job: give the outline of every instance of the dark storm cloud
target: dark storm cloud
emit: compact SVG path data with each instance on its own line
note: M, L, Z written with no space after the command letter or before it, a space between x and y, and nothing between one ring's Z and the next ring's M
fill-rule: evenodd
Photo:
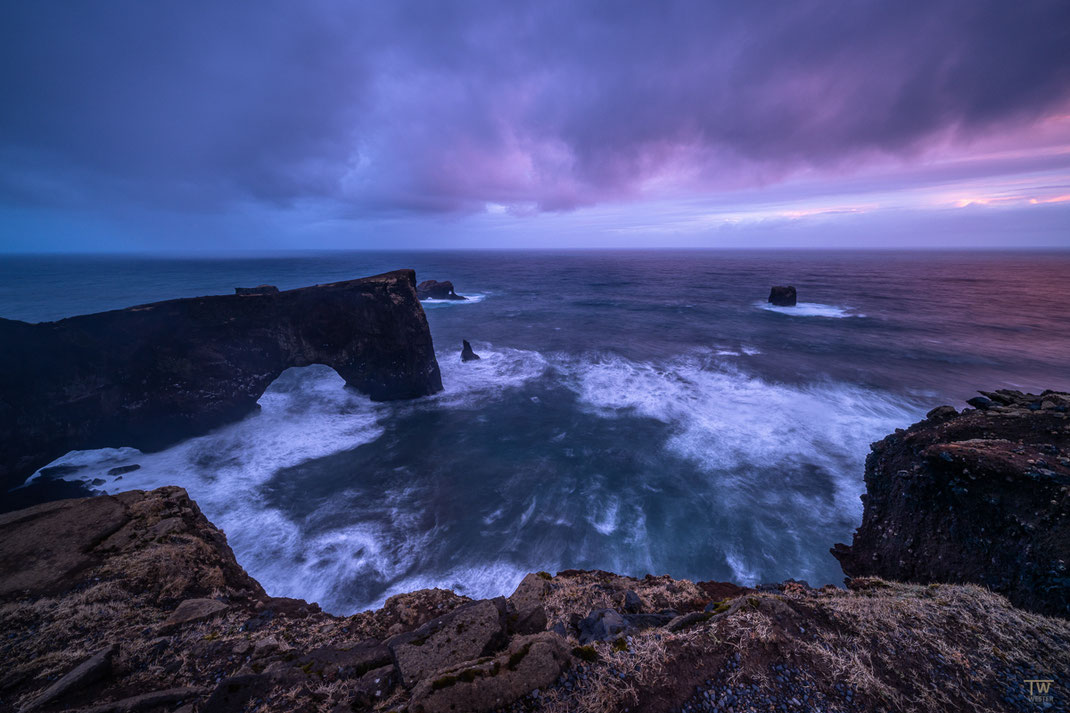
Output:
M119 202L214 212L236 203L330 202L353 211L450 211L497 203L553 210L642 194L652 186L722 188L768 183L798 170L849 170L885 156L911 156L937 141L1024 130L1041 117L1065 109L1070 93L1070 5L1065 1L764 2L425 2L49 2L6 2L0 24L0 198L13 205L84 205Z

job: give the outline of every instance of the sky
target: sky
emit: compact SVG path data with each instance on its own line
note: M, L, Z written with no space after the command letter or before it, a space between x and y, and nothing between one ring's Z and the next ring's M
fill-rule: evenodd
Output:
M1070 2L1059 0L641 1L331 1L109 0L105 2L0 0L0 252L200 252L308 249L649 247L800 248L1070 248Z

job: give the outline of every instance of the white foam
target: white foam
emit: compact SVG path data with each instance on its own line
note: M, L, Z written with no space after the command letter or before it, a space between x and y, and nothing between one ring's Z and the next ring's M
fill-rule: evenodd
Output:
M470 405L475 402L499 396L508 389L519 387L543 375L549 366L549 362L541 353L534 351L502 347L496 348L486 342L473 343L473 350L480 356L478 360L462 362L459 348L455 353L439 356L439 363L444 387L444 391L433 397L437 402L449 405Z
M769 486L763 497L770 501L793 490L778 487L777 476L786 467L795 468L801 463L813 463L838 476L837 506L853 516L860 514L861 472L868 445L896 427L917 419L920 410L891 396L840 383L794 385L771 383L696 354L660 363L637 362L614 356L604 356L587 361L573 359L567 368L572 375L569 384L589 411L604 417L643 416L672 425L672 433L665 446L677 454L699 464L705 472L716 473L719 497L745 499L740 490Z
M478 293L466 294L464 300L440 299L424 299L420 301L423 306L433 306L437 307L445 305L465 305L476 304L485 300L486 294Z
M540 490L516 493L525 500L519 513L496 505L477 521L485 537L497 538L499 555L489 553L490 561L441 561L441 544L451 523L427 523L422 507L429 495L410 488L400 473L397 486L356 497L343 494L320 505L313 518L294 520L269 502L262 487L282 469L375 441L383 433L385 419L412 409L477 409L547 375L575 392L583 409L608 419L639 415L670 425L668 440L635 448L665 448L700 465L711 481L693 484L697 493L711 493L745 518L757 501L773 512L779 498L803 497L777 480L803 461L817 463L837 476L835 509L857 515L863 458L868 442L917 416L916 410L887 396L842 384L787 385L768 382L728 366L709 349L661 362L639 362L615 356L584 357L552 355L479 343L473 346L482 359L462 364L458 352L440 357L445 392L405 403L377 404L343 386L342 380L326 366L287 371L261 398L261 410L242 421L151 455L124 448L72 453L52 464L86 465L66 478L92 480L116 465L139 463L142 467L119 480L106 477L105 492L177 484L187 488L209 518L226 531L240 563L273 595L306 598L340 614L380 605L390 595L431 586L447 587L476 598L509 593L527 572L592 562L617 571L652 571L663 560L665 543L651 542L642 501L600 476L587 477L562 495L586 504L586 514L566 517ZM555 561L556 551L518 564L511 559L548 527L572 528L577 536L568 562ZM731 543L725 560L741 582L757 576L762 555ZM553 436L555 448L574 453L563 430ZM830 517L815 498L816 518ZM607 547L607 536L624 545Z
M791 316L808 317L842 318L855 317L864 317L865 315L855 312L849 307L843 307L818 303L809 303L801 302L794 306L779 306L764 302L756 302L755 305L761 309Z

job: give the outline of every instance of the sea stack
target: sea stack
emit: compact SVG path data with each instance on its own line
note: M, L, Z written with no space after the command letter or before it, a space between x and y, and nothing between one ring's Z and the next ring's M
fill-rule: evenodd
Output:
M773 286L768 297L768 302L776 306L796 306L797 300L796 288L793 286Z
M463 345L461 357L462 361L466 362L480 359L479 355L474 352L470 344L467 340L462 340Z
M417 295L420 300L434 299L453 300L465 300L465 297L457 294L451 281L447 281L439 282L435 280L425 280L417 285Z

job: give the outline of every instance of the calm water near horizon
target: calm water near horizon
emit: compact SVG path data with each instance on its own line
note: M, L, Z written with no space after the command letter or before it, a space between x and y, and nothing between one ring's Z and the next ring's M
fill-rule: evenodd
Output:
M326 366L289 370L263 396L259 414L152 455L125 449L73 453L56 462L80 467L67 477L103 481L100 492L181 484L226 534L241 563L273 595L306 598L342 614L379 604L390 594L435 585L476 597L508 593L527 571L586 568L754 583L795 577L817 585L843 581L828 547L849 537L860 520L863 466L869 444L945 402L958 406L977 389L1070 390L1070 253L909 253L657 251L322 253L255 258L0 257L0 317L37 321L266 283L285 289L412 267L420 279L452 280L467 302L425 304L446 391L416 401L375 404L344 386ZM772 284L795 284L801 304L794 308L770 308L764 301ZM481 361L460 363L461 338L471 341ZM103 473L129 462L143 466L119 480Z

